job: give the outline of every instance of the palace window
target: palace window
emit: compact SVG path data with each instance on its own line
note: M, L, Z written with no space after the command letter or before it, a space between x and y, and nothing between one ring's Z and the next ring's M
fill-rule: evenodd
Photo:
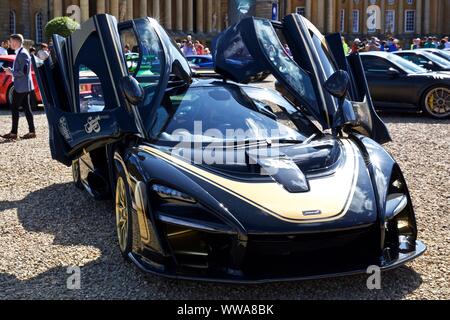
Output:
M9 15L9 33L11 34L15 34L16 32L16 12L14 10L10 10Z
M303 16L306 16L306 11L305 7L296 7L296 13Z
M416 20L415 14L416 14L415 10L405 10L405 32L410 33L414 32L415 30L415 18Z
M38 43L38 44L43 42L43 16L41 12L37 12L35 16L35 31L36 33L35 42Z
M352 32L355 33L359 33L359 29L360 19L359 20L360 15L360 11L358 10L353 10L352 15L353 18L352 23Z
M340 11L340 25L339 23L340 28L341 29L339 29L341 33L344 33L345 31L345 11L346 10L342 9Z
M386 10L385 19L385 29L387 33L394 33L395 31L395 10Z

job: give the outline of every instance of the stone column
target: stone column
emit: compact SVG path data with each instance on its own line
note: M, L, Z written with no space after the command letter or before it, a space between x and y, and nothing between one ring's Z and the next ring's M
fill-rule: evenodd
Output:
M152 9L152 14L153 18L157 19L158 21L160 18L160 0L153 0Z
M212 32L212 26L213 4L213 0L207 0L207 12L206 16L207 22L207 31L208 33Z
M147 0L140 0L139 5L139 17L146 17L148 16L147 11L148 11Z
M183 0L176 0L176 24L175 29L178 31L182 31L183 29Z
M362 20L362 29L364 34L366 34L368 33L367 20L368 16L367 13L367 9L369 5L369 4L368 0L364 0L364 5L362 11L363 11L362 14L363 19Z
M422 32L422 0L416 0L416 33L420 35ZM426 2L428 2L427 0Z
M187 0L187 9L186 7L187 15L187 31L189 32L193 32L193 14L194 16L193 7L193 0Z
M131 20L135 17L134 16L133 0L127 0L126 5L126 18L127 20Z
M119 20L119 1L117 0L110 0L110 14L114 16Z
M165 3L165 11L164 24L167 29L171 30L173 29L172 22L172 1L170 0L166 0Z
M354 2L352 1L348 1L348 16L346 20L347 20L347 30L348 34L354 33L353 32L353 16Z
M327 33L331 33L335 31L334 26L335 18L336 20L335 1L333 0L327 0L327 11L326 9L327 15L327 28L326 26Z
M398 34L402 34L405 32L404 17L404 9L403 0L400 0L398 6L398 26L399 26L398 30Z
M80 4L81 18L81 22L84 22L89 19L89 0L80 0Z
M311 20L312 16L312 0L306 0L305 11L305 15L307 19Z
M200 33L204 32L204 28L203 26L204 20L203 22L204 15L204 11L203 4L204 0L195 0L197 1L196 12L196 19L197 17L196 24L196 32Z
M285 7L286 15L292 14L290 13L294 12L292 10L292 5L291 0L286 0L286 9Z
M54 0L53 3L53 13L54 17L58 17L62 16L62 0Z
M431 25L430 17L431 11L430 4L430 0L426 0L425 2L424 11L424 26L423 30L426 35L429 35L430 33L430 23Z
M106 7L105 0L97 0L96 5L96 13L99 14L104 14L106 11Z
M385 33L385 26L386 18L385 16L386 12L386 8L385 10L386 5L385 0L381 0L381 16L380 27L381 25L380 33Z
M217 1L215 1L215 21L215 26L216 30L214 30L219 32L222 31L222 14L221 1L219 0Z
M317 12L318 12L317 22L318 28L319 28L321 32L325 32L325 20L324 16L325 12L324 7L325 9L325 0L317 0L317 4L318 8Z

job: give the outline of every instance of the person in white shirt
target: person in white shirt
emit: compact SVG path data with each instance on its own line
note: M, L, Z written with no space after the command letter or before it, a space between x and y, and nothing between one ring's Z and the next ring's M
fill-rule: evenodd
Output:
M50 52L47 44L46 43L42 43L41 45L41 49L37 52L37 56L40 60L44 61L48 59L50 55Z
M7 41L3 41L1 44L0 49L0 55L8 55L8 51L9 45Z

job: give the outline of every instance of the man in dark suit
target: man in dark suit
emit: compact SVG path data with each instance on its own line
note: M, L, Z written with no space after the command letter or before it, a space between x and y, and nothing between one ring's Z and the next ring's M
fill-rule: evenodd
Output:
M16 140L18 133L19 113L19 109L22 105L25 113L29 128L29 133L22 137L22 139L32 139L36 137L33 115L32 113L30 100L31 98L31 94L34 94L34 87L31 72L31 58L28 51L23 46L23 36L19 34L14 34L10 36L10 47L15 50L16 58L12 69L10 68L5 69L5 72L13 77L14 83L14 87L12 107L12 129L10 133L3 136L3 138L10 140Z

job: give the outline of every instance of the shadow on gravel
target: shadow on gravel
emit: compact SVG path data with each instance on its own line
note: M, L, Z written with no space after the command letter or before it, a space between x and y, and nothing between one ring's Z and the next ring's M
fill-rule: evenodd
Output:
M193 299L197 300L206 299L229 300L254 299L401 299L418 288L422 282L421 276L408 266L382 274L382 290L369 291L366 286L367 277L363 275L314 281L279 283L256 285L230 285L170 280L144 274L130 264L123 261L117 247L116 240L112 201L96 202L85 193L78 190L71 183L50 186L29 194L22 200L12 202L0 201L0 211L17 208L19 220L27 232L52 234L55 238L53 244L70 247L81 245L98 248L101 252L101 257L82 266L82 290L69 290L65 287L68 275L66 266L51 268L35 277L23 282L10 274L0 273L0 299L45 299L49 298L76 299ZM22 257L16 257L20 262Z

